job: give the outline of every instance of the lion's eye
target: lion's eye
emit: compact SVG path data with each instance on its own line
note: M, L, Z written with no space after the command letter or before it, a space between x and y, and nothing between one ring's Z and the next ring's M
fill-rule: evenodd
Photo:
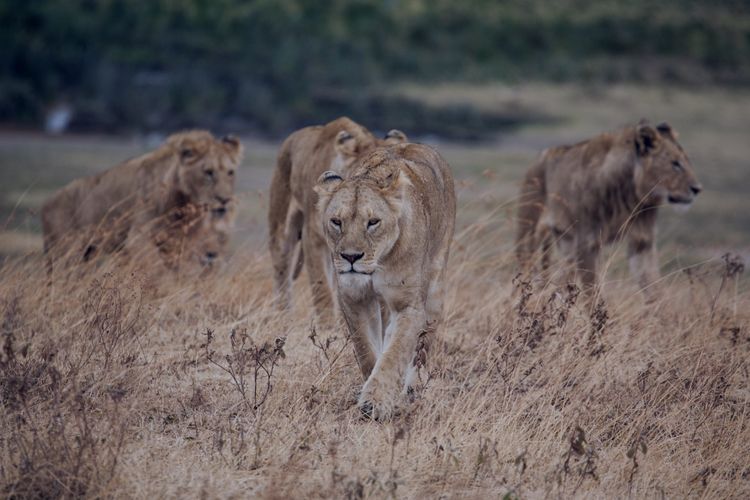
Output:
M229 169L228 174L231 178L232 175L233 177L235 173L234 170L230 170Z
M368 228L372 228L380 224L381 220L376 218L375 218L368 220Z
M682 172L684 171L684 167L682 165L679 161L673 161L672 164L673 169L677 172Z
M341 220L337 218L331 218L330 221L331 225L339 229L341 228Z
M212 169L206 169L204 172L207 178L212 179L214 178L214 170Z

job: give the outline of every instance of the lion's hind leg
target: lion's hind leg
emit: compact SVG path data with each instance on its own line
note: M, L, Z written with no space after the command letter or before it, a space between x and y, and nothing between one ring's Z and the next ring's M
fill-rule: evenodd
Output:
M291 287L293 274L299 274L301 267L300 263L294 264L295 250L302 236L304 217L302 211L292 206L278 244L272 246L271 254L274 273L274 294L276 302L281 309L287 309L291 302Z
M420 368L426 366L431 345L437 330L443 320L444 300L444 285L448 256L449 242L445 243L443 251L434 261L426 296L425 305L425 326L418 334L418 338L414 353L413 358L407 370L403 389L405 393L411 389L418 374Z

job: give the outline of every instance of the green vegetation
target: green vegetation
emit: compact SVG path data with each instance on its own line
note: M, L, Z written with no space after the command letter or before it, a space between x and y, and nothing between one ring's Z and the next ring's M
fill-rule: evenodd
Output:
M500 128L530 119L520 110L486 114L465 106L426 108L407 100L386 97L390 81L457 81L537 79L603 81L613 80L742 84L750 82L750 5L740 1L663 1L513 0L509 1L337 0L322 2L307 0L153 0L146 2L131 0L38 0L0 3L0 122L39 123L49 105L62 101L72 104L76 112L73 124L78 130L162 130L195 125L279 135L299 126L347 113L377 128L399 127L456 137L474 137L483 127ZM460 124L449 129L442 126L447 122Z

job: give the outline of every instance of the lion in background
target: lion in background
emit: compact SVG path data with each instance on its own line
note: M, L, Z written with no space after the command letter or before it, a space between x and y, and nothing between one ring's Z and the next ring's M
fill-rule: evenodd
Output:
M542 266L545 271L549 266L549 253L554 242L570 267L579 274L585 290L590 291L597 282L597 258L602 246L626 237L631 273L636 276L640 287L644 290L660 276L655 248L656 218L659 207L665 203L688 206L702 189L685 152L677 141L677 134L667 122L654 126L642 121L634 126L629 126L613 133L606 133L575 145L555 147L544 151L537 162L530 168L522 184L517 223L517 254L522 270L530 270L536 248L542 246Z
M231 135L218 139L207 131L197 130L175 134L167 138L164 144L154 151L127 161L100 173L73 181L56 192L44 205L41 212L45 251L48 255L48 271L52 266L52 251L65 251L67 244L80 245L80 255L81 260L88 260L99 251L110 253L121 249L136 250L153 237L153 224L157 224L173 210L191 204L211 206L226 206L234 195L235 171L242 159L243 149L239 140Z
M453 178L449 166L436 151L427 146L415 144L401 144L395 146L378 148L355 163L347 179L334 172L323 173L315 189L319 196L319 214L314 222L325 235L329 257L332 263L331 277L336 283L338 303L354 344L356 357L365 382L359 398L359 406L364 415L376 419L388 419L395 413L400 396L409 389L417 367L424 363L430 341L442 318L444 279L455 224L456 202Z
M236 208L234 202L224 206L208 207L204 205L190 204L172 209L154 231L152 240L165 267L172 271L179 271L185 267L211 269L221 257L225 257L236 217Z
M326 276L326 269L330 264L322 231L316 224L309 224L316 211L317 195L313 189L319 176L326 170L335 169L345 175L350 166L357 158L379 145L406 142L405 133L393 129L382 139L378 139L366 128L344 116L324 125L306 127L291 134L281 146L271 183L268 220L269 224L269 244L274 270L274 287L276 299L281 308L287 308L290 303L290 291L292 279L298 275L304 262L308 274L317 316L326 324L330 324L333 317L332 285ZM295 249L301 240L300 254L295 258Z

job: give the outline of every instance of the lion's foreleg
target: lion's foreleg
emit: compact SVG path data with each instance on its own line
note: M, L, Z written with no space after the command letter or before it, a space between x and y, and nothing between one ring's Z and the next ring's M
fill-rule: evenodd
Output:
M394 414L410 368L414 358L420 335L425 328L426 322L425 312L423 308L408 307L400 311L392 312L391 320L386 331L387 344L383 353L378 358L370 376L364 384L359 401L360 409L367 415L377 419L388 419Z
M593 304L593 301L597 296L598 275L597 268L597 261L599 253L599 246L579 245L577 249L577 272L581 279L582 289L587 300Z
M569 234L563 234L555 239L558 254L561 258L557 272L559 278L555 280L557 285L564 284L575 283L578 274L577 269L579 263L578 260L579 253L577 247L576 238ZM562 282L557 283L558 280ZM548 269L548 275L550 274Z
M630 237L628 243L628 247L627 251L630 271L632 276L636 278L639 286L646 296L647 300L653 300L655 295L652 284L659 279L658 260L653 237L649 238L644 238Z
M295 264L293 260L295 248L302 236L304 216L302 212L293 206L287 217L286 223L283 228L279 228L279 233L273 237L270 245L272 262L274 270L274 294L277 306L283 310L290 306L291 298L290 293L293 271L295 271Z
M371 373L376 362L376 358L382 350L382 325L379 301L374 300L363 302L350 303L345 299L340 301L342 314L350 334L350 338L354 346L356 359L363 376L363 380L367 380Z
M546 226L541 229L538 235L541 245L542 254L541 257L541 274L542 280L545 284L549 281L551 260L551 255L554 244L554 240L553 231L548 227Z

